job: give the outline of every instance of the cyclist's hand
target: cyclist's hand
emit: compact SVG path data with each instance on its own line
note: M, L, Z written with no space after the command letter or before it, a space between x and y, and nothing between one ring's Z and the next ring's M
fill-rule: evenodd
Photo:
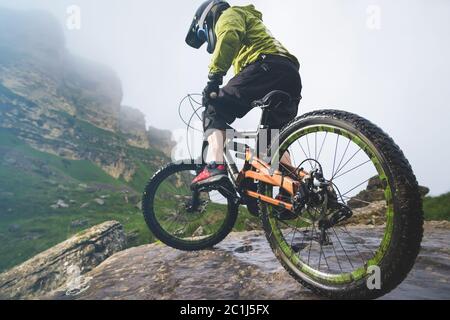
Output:
M212 98L212 94L214 97L214 93L216 96L218 95L220 86L223 84L223 76L218 74L210 74L208 78L209 78L209 80L203 92L203 96L206 101L207 101Z

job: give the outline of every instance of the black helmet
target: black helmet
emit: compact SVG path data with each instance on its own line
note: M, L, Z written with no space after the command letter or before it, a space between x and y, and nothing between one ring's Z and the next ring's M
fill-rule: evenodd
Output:
M198 49L206 42L208 43L207 50L209 53L213 53L216 45L215 25L220 16L226 9L230 8L230 6L226 1L216 0L208 0L203 3L196 12L185 42L192 47Z

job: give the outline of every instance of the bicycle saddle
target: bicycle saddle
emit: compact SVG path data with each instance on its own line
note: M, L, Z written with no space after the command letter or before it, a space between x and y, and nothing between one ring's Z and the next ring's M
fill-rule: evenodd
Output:
M284 104L288 104L292 102L292 97L286 92L279 90L274 90L269 93L263 98L262 99L253 101L251 105L254 108L258 107L262 109L272 109L274 110Z

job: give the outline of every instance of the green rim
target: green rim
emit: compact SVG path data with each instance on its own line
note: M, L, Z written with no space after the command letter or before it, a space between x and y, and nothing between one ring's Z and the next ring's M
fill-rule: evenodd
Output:
M329 274L314 269L301 261L289 244L285 240L283 235L277 225L277 220L275 217L271 206L267 206L269 215L268 216L272 232L272 236L276 239L282 254L287 258L289 262L301 272L309 277L313 280L338 285L347 284L362 279L368 274L367 269L372 266L379 266L389 247L393 230L393 225L394 211L392 199L392 194L389 182L388 177L381 163L381 156L369 140L363 136L358 136L343 128L339 128L331 125L313 125L301 129L291 135L282 143L274 154L274 162L282 154L296 141L307 134L321 132L334 133L348 138L361 148L371 160L377 171L380 179L385 187L384 193L387 206L386 217L386 226L382 241L372 259L368 260L365 265L349 273L335 274ZM270 197L271 187L265 191Z

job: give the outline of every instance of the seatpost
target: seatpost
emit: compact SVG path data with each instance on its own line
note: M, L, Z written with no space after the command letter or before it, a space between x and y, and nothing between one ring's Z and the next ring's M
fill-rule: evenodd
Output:
M267 130L269 129L268 122L270 111L268 108L263 108L262 111L261 119L256 142L256 153L257 157L262 158L267 156L266 152L267 150L267 146L264 146L264 152L261 152L261 144L260 146L262 139L261 134L263 133L264 134L264 138L267 142L268 144L268 134Z
M267 129L268 127L267 122L268 122L270 110L266 108L264 108L262 112L260 123L260 129Z

